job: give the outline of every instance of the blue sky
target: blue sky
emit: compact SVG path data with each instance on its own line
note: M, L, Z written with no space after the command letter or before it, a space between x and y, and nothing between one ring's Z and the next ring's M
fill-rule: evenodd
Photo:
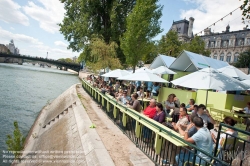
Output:
M72 57L80 54L67 49L68 42L64 40L64 36L58 31L59 28L57 24L61 22L65 11L62 4L57 0L0 0L0 44L8 44L11 39L13 39L16 46L20 49L20 53L33 56L46 57L48 51L49 57L53 59ZM159 0L159 4L164 5L163 12L161 27L164 31L155 37L155 40L159 40L162 35L167 33L172 24L173 20L187 19L191 16L195 18L194 27L194 33L199 32L222 17L240 6L242 2L235 0ZM217 32L222 32L229 23L231 27L231 30L241 30L245 25L241 23L241 11L238 10L230 16L224 19L214 26L212 27L212 31Z

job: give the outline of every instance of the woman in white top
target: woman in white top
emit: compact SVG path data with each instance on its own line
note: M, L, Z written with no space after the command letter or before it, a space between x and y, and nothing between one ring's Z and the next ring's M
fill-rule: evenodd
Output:
M144 96L143 88L139 88L141 89L137 92L139 98L144 98L145 94Z
M233 130L234 129L229 128L227 129L226 129L225 133L224 133L220 135L219 144L221 148L223 144L223 140L224 141L227 139L225 138L229 138L233 136L235 136L235 138L238 134L238 132ZM223 121L224 123L228 125L233 126L237 123L233 118L229 117L225 117ZM216 135L215 137L214 133L211 134L214 142L216 143Z
M175 108L174 97L171 93L168 97L168 99L166 101L165 106L166 104L166 108L168 115L170 113L170 109L174 109Z

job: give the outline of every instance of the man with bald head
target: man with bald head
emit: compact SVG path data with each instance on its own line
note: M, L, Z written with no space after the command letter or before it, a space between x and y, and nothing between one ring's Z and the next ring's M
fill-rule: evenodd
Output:
M156 111L156 100L155 99L151 99L150 102L149 106L143 111L143 114L152 119L153 119L154 115L155 117Z

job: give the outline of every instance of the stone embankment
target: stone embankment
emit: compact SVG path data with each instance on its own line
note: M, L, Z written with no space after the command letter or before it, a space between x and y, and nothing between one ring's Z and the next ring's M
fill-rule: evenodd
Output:
M27 163L17 164L20 165L65 165L97 165L110 166L114 165L112 160L95 129L89 128L92 124L82 104L77 95L76 88L82 86L79 84L71 87L43 109L37 118L27 138L22 159ZM28 163L29 162L28 158L33 158L29 160L33 163Z

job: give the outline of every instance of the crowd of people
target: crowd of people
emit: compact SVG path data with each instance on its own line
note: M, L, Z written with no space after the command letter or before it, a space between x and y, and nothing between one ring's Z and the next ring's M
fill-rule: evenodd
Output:
M128 107L133 109L138 112L166 126L179 133L182 138L187 141L194 144L203 150L211 154L212 155L213 148L213 144L215 144L217 139L217 135L213 132L209 131L214 128L215 121L206 108L204 104L197 105L194 99L190 99L188 103L180 103L178 97L174 94L170 94L166 100L166 101L160 103L155 100L153 96L157 96L159 93L160 84L149 82L143 83L139 81L132 82L118 81L112 78L108 81L104 81L101 77L97 77L97 78L92 75L87 77L87 81L95 87L99 88L102 93L108 94L114 97L118 101L122 104ZM180 163L179 165L183 165L182 161L183 162L188 161L192 161L194 156L191 153L187 155L182 150L176 157L176 161ZM146 138L146 142L150 142L151 132L148 128L144 127L143 130L143 137ZM209 161L210 159L208 156L198 151L198 155L204 160L200 160L200 158L196 156L196 160L199 164L199 162ZM233 126L237 123L233 118L229 117L225 117L224 123ZM142 103L137 99L144 98L150 99L148 106L143 110ZM228 137L237 136L238 133L231 129L227 129L225 133L229 134ZM223 146L222 138L227 136L223 133L220 137L219 145ZM245 109L246 111L250 111L250 103ZM166 121L167 117L173 120L170 121Z

